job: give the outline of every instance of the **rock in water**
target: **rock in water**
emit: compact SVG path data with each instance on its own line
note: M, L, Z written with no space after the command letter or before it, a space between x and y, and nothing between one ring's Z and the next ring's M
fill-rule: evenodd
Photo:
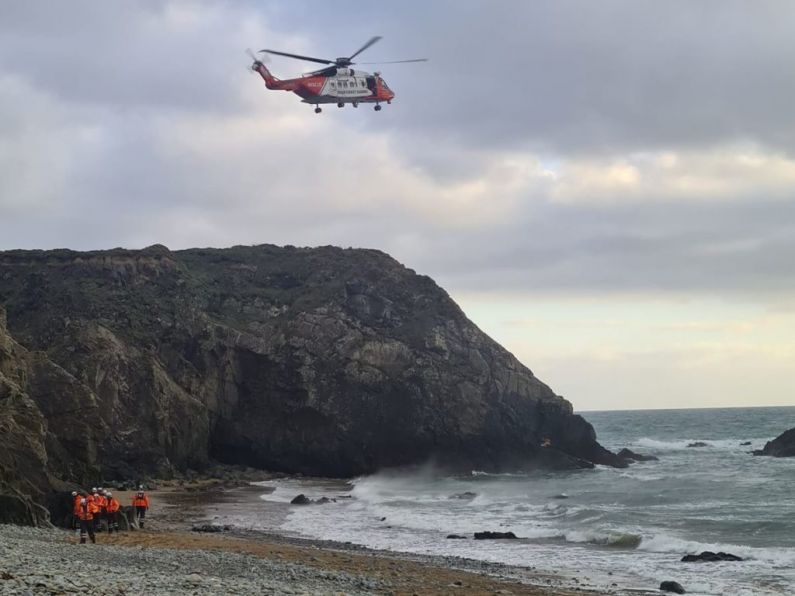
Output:
M66 250L0 252L0 300L8 314L0 320L0 419L5 425L0 441L0 463L15 486L0 486L0 495L21 489L38 503L68 469L68 481L90 486L94 479L120 480L142 475L165 477L185 468L202 469L211 459L285 472L345 477L428 460L459 469L489 471L626 465L626 461L598 445L592 426L507 351L479 330L429 277L418 275L379 251L264 246L172 251L160 245L139 251L117 249L82 253Z
M686 446L689 448L697 448L708 447L708 444L704 442L700 441L690 443Z
M728 553L720 552L716 553L709 551L705 551L699 554L689 554L684 556L681 560L683 562L714 562L729 561L733 562L744 561L741 557Z
M499 532L486 531L482 532L476 532L473 537L477 540L506 539L517 539L517 536L512 532Z
M646 461L658 461L659 458L655 456L639 454L634 452L627 448L623 448L616 454L620 457L628 460L641 462Z
M290 501L290 504L295 505L307 505L312 503L313 501L307 497L303 494L299 494Z
M674 593L679 594L685 594L686 592L684 588L677 582L673 581L663 581L660 586L660 590Z
M795 457L795 427L783 433L779 436L771 441L767 442L765 446L762 450L755 450L753 455L761 455L779 457Z

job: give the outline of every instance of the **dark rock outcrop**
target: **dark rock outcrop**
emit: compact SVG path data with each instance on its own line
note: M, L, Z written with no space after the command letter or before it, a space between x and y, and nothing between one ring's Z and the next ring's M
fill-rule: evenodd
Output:
M290 504L295 505L307 505L312 503L312 500L303 494L299 494L290 501Z
M194 532L205 533L219 533L231 531L231 527L227 525L203 524L201 525L194 526L190 529Z
M68 250L0 252L0 303L7 311L0 324L0 494L29 496L39 504L50 491L138 477L167 477L180 470L204 468L213 460L277 471L327 476L350 476L428 460L460 469L502 470L587 467L597 464L625 466L627 461L599 446L592 426L502 347L480 331L438 285L377 251L264 246L171 251L160 245L139 251L115 250L80 253ZM39 514L25 506L24 518L35 521Z
M688 448L699 448L708 447L708 444L704 442L700 441L695 441L697 442L692 442L687 445Z
M450 534L445 537L448 539L467 539L467 536L456 534Z
M733 561L731 562L744 561L741 557L729 553L721 552L716 553L709 551L705 551L698 554L689 554L684 556L681 560L683 562L710 562Z
M618 457L632 461L644 462L647 461L658 461L659 458L655 457L657 456L639 454L634 452L627 448L622 448L617 454Z
M478 532L474 533L474 538L477 540L506 539L517 539L517 536L512 532L501 532L486 531L482 532Z
M685 594L686 592L684 588L678 582L672 581L662 581L659 590L679 594Z
M795 457L795 427L783 433L773 440L766 443L765 447L761 450L754 450L752 454L757 455L780 457Z

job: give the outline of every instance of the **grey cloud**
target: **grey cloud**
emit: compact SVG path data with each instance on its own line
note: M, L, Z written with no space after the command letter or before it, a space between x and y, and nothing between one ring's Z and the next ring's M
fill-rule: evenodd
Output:
M785 2L738 2L574 1L534 2L457 0L431 3L409 2L387 8L345 3L340 7L360 28L378 26L388 38L370 54L374 58L417 52L432 58L428 65L385 67L387 79L393 81L401 108L400 129L411 128L411 134L498 147L528 147L548 153L616 152L665 147L698 147L747 140L795 151L795 135L791 106L795 104L795 73L790 64L795 51L795 6ZM339 45L338 36L321 43Z

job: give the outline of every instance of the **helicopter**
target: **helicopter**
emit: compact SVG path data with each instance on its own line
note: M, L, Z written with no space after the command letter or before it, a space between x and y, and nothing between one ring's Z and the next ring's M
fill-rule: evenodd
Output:
M383 103L390 104L396 96L378 72L370 73L349 68L354 64L353 59L383 38L374 36L349 57L341 57L334 60L305 56L272 50L264 49L259 52L328 65L318 70L304 74L300 77L291 79L279 79L272 75L262 60L258 59L251 50L247 51L253 62L251 70L260 74L269 90L291 91L301 97L303 103L315 105L315 113L322 113L321 104L336 104L340 108L350 103L355 109L361 102L374 104L374 111L380 111ZM418 62L426 62L426 58L361 64L388 64Z

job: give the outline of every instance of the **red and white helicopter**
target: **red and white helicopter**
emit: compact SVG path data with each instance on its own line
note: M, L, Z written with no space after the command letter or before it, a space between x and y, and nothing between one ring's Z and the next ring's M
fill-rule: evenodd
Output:
M261 75L268 89L290 91L302 98L302 102L315 105L315 114L322 111L320 104L336 103L340 109L349 103L358 108L359 103L375 103L374 110L380 111L382 102L390 104L395 95L377 71L372 74L350 68L354 58L380 40L381 36L375 36L349 57L343 57L332 60L311 57L264 49L259 52L329 65L322 69L305 74L298 78L281 80L273 76L264 64L249 50L248 52L253 61L251 69ZM387 64L428 61L424 58L362 64Z

